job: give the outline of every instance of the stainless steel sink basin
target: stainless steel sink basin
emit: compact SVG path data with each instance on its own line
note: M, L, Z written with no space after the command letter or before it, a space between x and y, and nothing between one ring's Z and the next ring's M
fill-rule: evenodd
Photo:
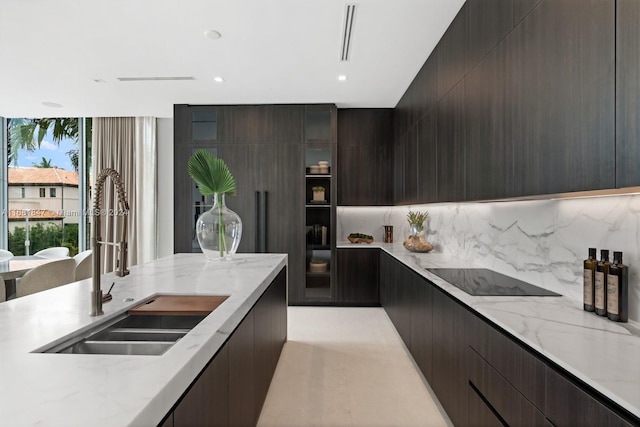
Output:
M80 341L58 352L58 353L79 354L98 354L121 355L160 355L167 351L175 342L139 342L109 341Z
M35 351L42 353L82 354L137 355L160 355L164 353L203 319L207 315L186 315L156 314L144 315L127 313L109 322L98 325L92 329L81 334L74 335L61 343L49 346Z

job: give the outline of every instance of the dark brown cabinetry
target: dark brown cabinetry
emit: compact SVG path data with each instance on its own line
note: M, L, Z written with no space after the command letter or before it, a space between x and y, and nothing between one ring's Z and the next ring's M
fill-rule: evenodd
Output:
M175 427L184 426L220 427L229 425L229 346L225 345L207 366L183 398L172 414L173 423L170 425Z
M441 99L463 78L466 68L467 44L467 4L464 3L457 15L447 29L434 51L437 68L436 81L437 79L437 99Z
M577 426L592 427L620 426L629 427L633 425L638 425L638 421L631 423L615 413L573 383L551 368L546 369L546 413L549 420L556 426Z
M614 109L615 1L591 0L562 0L558 1L544 1L529 14L510 34L509 62L512 68L513 79L510 83L510 101L513 114L511 122L514 145L514 172L515 195L519 196L614 188ZM589 46L585 49L576 49L576 46Z
M313 106L291 105L208 106L174 105L174 252L198 252L199 248L195 235L195 222L200 214L211 207L211 198L202 198L187 172L187 160L197 149L207 149L226 161L236 181L238 195L226 198L227 206L239 214L243 222L243 233L238 252L260 252L287 253L289 257L290 291L289 299L292 304L305 303L305 279L306 265L305 244L307 219L301 207L305 206L305 148L312 144L336 145L336 119L335 106L327 105ZM335 214L333 208L328 211L333 219ZM335 197L329 205L335 207ZM323 126L328 119L329 126Z
M337 304L353 305L374 306L379 305L379 251L376 249L338 248L337 253Z
M468 419L468 330L469 314L467 310L439 290L433 290L433 368L433 374L430 384L451 419L455 425L468 425Z
M640 3L636 0L617 0L616 23L616 87L615 91L616 101L616 150L615 154L616 168L616 187L640 186L640 170L637 166L640 162L640 110L640 46Z
M509 71L507 59L507 43L500 43L485 56L483 60L470 71L465 80L469 90L465 90L466 130L466 200L477 200L509 197L513 195L513 142L509 136L511 107L508 102L508 95L507 81L509 77ZM469 11L476 7L469 3Z
M337 157L338 165L338 205L365 206L387 205L392 204L392 142L391 119L392 109L339 109L338 114L338 153Z
M551 426L627 426L640 424L639 419L605 398L577 379L568 379L566 372L492 323L473 312L426 279L383 251L380 256L380 291L381 303L445 410L455 425L491 426L514 425Z
M436 152L437 170L436 180L438 201L460 201L465 200L465 169L466 163L465 159L466 141L464 93L465 87L463 81L456 86L439 102L437 112L437 148Z
M437 159L437 109L432 109L418 122L417 133L418 131L417 150L418 174L418 186L417 201L424 203L437 200L437 172L438 168Z
M474 67L499 41L507 35L509 31L513 28L514 8L513 0L467 0L466 4L467 10L467 41L468 45L467 56L467 71ZM500 79L496 76L496 80Z
M605 189L638 184L636 153L640 153L635 146L638 61L637 5L628 0L618 2L617 57L615 0L561 0L551 1L529 0L469 0L464 5L394 110L395 159L394 163L395 203L424 203L436 201L482 200ZM406 165L417 128L418 154L422 162L422 122L434 110L438 112L435 133L437 141L436 184L438 191L435 198L421 188L425 167L419 164L418 192L415 200L410 186L416 176ZM619 140L616 146L616 92ZM437 81L435 96L427 83ZM614 85L616 69L618 77L617 92Z
M284 268L238 326L224 345L206 366L161 425L162 427L223 426L250 426L256 424L283 346L286 340L287 328L286 281L288 277Z
M229 362L228 368L229 382L228 392L229 400L229 426L248 426L255 425L257 421L255 393L254 344L254 312L250 311L233 333L228 342Z

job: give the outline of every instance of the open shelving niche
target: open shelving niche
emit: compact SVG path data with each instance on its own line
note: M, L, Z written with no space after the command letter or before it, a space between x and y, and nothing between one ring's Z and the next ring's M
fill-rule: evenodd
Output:
M332 297L331 280L331 233L332 229L331 200L331 148L306 147L305 180L306 191L305 202L306 230L306 268L305 301L330 301ZM320 160L329 162L329 173L310 173L310 166L317 165ZM328 262L326 271L318 272L311 271L310 266L312 260L320 260ZM314 200L313 187L325 187L324 200Z

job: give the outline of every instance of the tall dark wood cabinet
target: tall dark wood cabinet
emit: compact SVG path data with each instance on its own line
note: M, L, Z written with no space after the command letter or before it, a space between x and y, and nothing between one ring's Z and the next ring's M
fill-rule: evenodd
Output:
M510 136L511 105L509 101L510 93L506 83L510 75L507 42L499 44L493 49L470 71L465 80L466 88L464 98L466 117L466 163L465 167L466 195L467 200L495 199L513 196L514 189L513 168L513 141ZM470 12L475 7L475 3L468 3Z
M616 167L616 187L640 186L640 143L640 96L640 43L640 3L636 0L617 0L616 23L616 114L616 149L615 153Z
M418 122L417 129L417 174L418 182L417 201L421 203L433 202L437 200L437 172L438 168L437 159L437 109L433 108Z
M289 301L293 304L304 304L308 259L305 245L308 229L308 220L304 206L309 203L306 186L305 165L309 144L324 144L317 138L322 131L313 123L309 124L309 111L326 111L329 115L329 133L325 143L335 147L336 112L333 105L312 106L296 105L201 106L175 105L174 110L174 252L200 252L195 235L195 222L200 214L211 207L211 198L202 198L187 172L187 160L197 149L206 149L221 157L228 165L237 183L237 195L225 197L227 206L239 214L243 222L243 232L238 252L258 252L287 253L289 257ZM332 221L335 225L335 199L328 204ZM336 245L333 237L329 245ZM333 226L329 233L335 233Z
M392 132L391 109L338 109L338 156L337 154L339 180L338 185L338 206L375 206L392 204L392 165L390 160L392 156Z
M458 201L465 201L465 193L466 160L465 156L466 144L466 122L464 100L464 81L462 81L445 96L438 104L437 117L437 176L436 180L437 188L437 200L441 202Z
M509 39L509 62L512 68L509 87L514 147L514 179L516 196L534 195L614 188L614 110L615 0L558 0L541 2L512 32Z

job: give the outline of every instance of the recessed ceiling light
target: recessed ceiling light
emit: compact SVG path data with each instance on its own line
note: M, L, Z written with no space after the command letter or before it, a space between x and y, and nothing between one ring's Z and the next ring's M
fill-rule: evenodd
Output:
M54 108L62 108L62 105L54 102L42 102L42 106L43 105L47 107Z
M346 81L347 79L347 75L341 74L342 75L338 75L337 78L340 81Z
M216 40L221 38L221 33L215 30L206 30L204 34L205 34L205 36L211 39Z
M224 78L220 76L216 76L215 78L214 76L214 81L218 83L220 83L224 82Z

